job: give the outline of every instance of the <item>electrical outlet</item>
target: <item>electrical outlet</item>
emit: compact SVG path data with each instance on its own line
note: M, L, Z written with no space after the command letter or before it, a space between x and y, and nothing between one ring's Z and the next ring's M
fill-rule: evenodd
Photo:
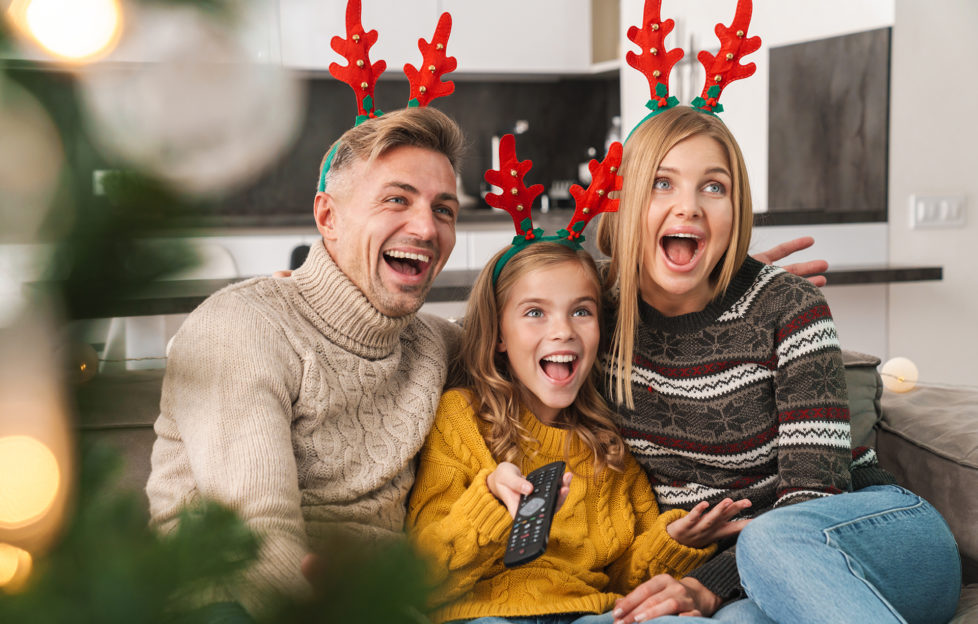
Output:
M912 195L910 199L910 225L911 229L926 228L953 228L964 227L966 220L965 199L964 195L944 195L924 196Z

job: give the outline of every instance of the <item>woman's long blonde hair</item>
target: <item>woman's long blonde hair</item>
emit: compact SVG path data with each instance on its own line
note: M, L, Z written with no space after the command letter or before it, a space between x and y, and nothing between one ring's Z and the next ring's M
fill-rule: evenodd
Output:
M492 278L493 269L505 250L496 254L481 272L469 297L460 351L463 385L471 389L471 400L476 413L489 427L485 437L487 444L497 461L508 461L519 464L524 456L523 448L531 448L535 441L521 424L520 419L524 407L520 399L523 388L510 373L506 354L497 351L500 334L501 313L512 293L513 287L520 278L531 271L545 269L570 261L579 264L593 283L597 295L601 294L601 281L593 259L587 251L571 249L557 242L538 242L527 246L508 260L494 284ZM575 436L593 453L595 472L600 473L606 466L618 471L623 469L625 448L613 416L599 390L602 378L599 363L595 362L575 401L561 413L562 424L572 431L569 441Z
M743 154L730 131L717 117L681 105L658 114L636 128L626 142L620 169L623 179L618 213L603 214L598 231L598 248L611 258L605 281L605 287L618 311L615 328L610 340L608 393L614 402L634 409L631 380L635 332L639 316L638 303L644 245L657 243L645 240L645 224L659 167L666 154L678 143L694 136L704 135L715 139L726 152L732 176L731 199L734 211L732 232L728 248L711 275L714 298L724 292L747 256L753 219L749 184Z

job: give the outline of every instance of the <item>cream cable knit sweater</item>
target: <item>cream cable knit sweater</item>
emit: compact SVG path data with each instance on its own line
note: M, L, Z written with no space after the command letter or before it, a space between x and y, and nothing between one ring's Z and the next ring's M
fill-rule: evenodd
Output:
M287 279L260 277L230 286L207 299L185 322L174 341L167 363L147 491L153 525L172 531L181 508L205 496L231 506L263 540L259 560L247 574L250 585L300 596L309 590L300 570L301 558L334 529L375 540L391 539L402 534L407 497L414 480L414 460L433 422L450 360L458 345L458 329L443 319L421 315L393 319L380 314L338 268L320 243L313 245L307 261ZM253 612L261 608L262 592L250 589L234 596Z

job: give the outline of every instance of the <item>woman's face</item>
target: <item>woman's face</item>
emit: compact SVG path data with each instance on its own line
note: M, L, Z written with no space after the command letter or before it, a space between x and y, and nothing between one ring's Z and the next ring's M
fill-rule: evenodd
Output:
M702 310L712 298L710 275L728 248L731 237L733 218L731 195L732 178L726 153L719 142L707 135L696 135L676 144L664 157L656 174L652 196L644 224L644 249L641 268L640 289L642 299L668 317Z

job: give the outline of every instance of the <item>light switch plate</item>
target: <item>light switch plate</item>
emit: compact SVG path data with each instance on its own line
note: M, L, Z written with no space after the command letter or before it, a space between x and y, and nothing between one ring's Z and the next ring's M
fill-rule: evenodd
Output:
M963 227L966 222L966 204L964 195L911 195L910 200L910 228L915 229L946 228L956 228Z

